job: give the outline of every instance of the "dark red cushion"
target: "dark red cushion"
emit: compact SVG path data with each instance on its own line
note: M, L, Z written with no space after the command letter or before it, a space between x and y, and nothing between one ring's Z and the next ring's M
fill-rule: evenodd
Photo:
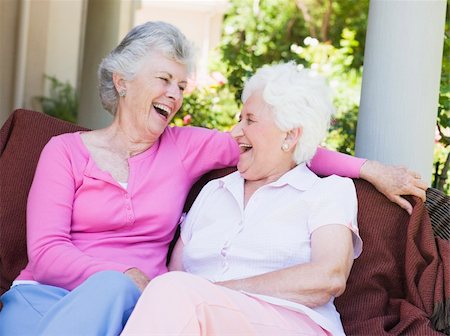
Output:
M12 281L26 265L27 261L26 238L26 205L28 193L34 176L34 172L42 149L52 136L86 129L81 127L49 116L38 112L26 110L16 110L3 125L0 131L0 198L0 295L8 289Z

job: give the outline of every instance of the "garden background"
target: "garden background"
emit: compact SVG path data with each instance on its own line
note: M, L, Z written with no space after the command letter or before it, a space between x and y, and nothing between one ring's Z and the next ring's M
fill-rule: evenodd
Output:
M261 65L293 60L299 64L316 70L327 78L335 94L336 113L330 127L330 132L323 145L329 148L354 155L356 128L361 88L365 39L368 17L369 1L335 0L230 0L230 5L224 19L220 45L211 53L208 68L210 74L192 81L186 93L182 109L172 121L177 125L193 125L224 130L229 130L236 121L241 107L240 98L244 81ZM449 8L447 8L444 47L434 153L434 171L431 185L450 195L450 56ZM77 95L71 84L61 82L53 77L48 77L51 84L50 96L36 98L41 102L44 112L75 123L78 109Z

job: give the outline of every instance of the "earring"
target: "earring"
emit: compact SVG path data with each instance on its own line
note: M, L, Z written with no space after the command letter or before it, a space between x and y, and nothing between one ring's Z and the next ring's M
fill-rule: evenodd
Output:
M287 152L289 149L289 144L285 142L284 142L281 147L281 149L285 152Z
M125 89L121 89L119 92L119 96L121 97L125 97L126 95L126 90Z

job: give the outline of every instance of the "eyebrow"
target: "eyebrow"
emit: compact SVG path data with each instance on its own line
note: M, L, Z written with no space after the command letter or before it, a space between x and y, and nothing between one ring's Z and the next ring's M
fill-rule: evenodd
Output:
M164 74L168 76L170 78L168 79L173 79L173 75L170 73L166 71L157 71L157 73L162 74ZM178 83L180 83L187 84L187 80L183 80Z

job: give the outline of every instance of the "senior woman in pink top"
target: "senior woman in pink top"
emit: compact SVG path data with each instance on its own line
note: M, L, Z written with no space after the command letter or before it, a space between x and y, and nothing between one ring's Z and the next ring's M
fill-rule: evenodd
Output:
M244 87L241 120L232 132L240 148L238 172L208 183L198 196L185 220L169 266L170 270L182 270L192 274L171 272L152 280L144 291L124 329L124 335L345 335L339 316L333 304L334 298L342 294L354 259L361 253L362 243L358 233L356 192L351 179L334 176L319 178L306 166L326 134L333 109L331 99L321 78L292 63L260 68Z
M42 152L28 199L27 220L27 239L29 262L13 284L12 288L0 298L4 305L0 315L0 335L21 334L116 334L120 332L142 290L151 279L167 271L166 255L181 215L186 196L193 183L203 174L210 170L237 164L240 149L229 134L195 127L170 127L169 123L182 104L183 93L192 64L192 48L182 33L170 24L159 22L148 22L132 29L123 40L102 62L99 68L100 96L103 106L115 116L112 124L104 129L63 135L52 138ZM327 175L334 173L351 177L362 177L372 182L391 199L407 193L412 193L424 198L423 190L412 174L404 169L391 167L325 150L320 148L310 168L317 173Z

